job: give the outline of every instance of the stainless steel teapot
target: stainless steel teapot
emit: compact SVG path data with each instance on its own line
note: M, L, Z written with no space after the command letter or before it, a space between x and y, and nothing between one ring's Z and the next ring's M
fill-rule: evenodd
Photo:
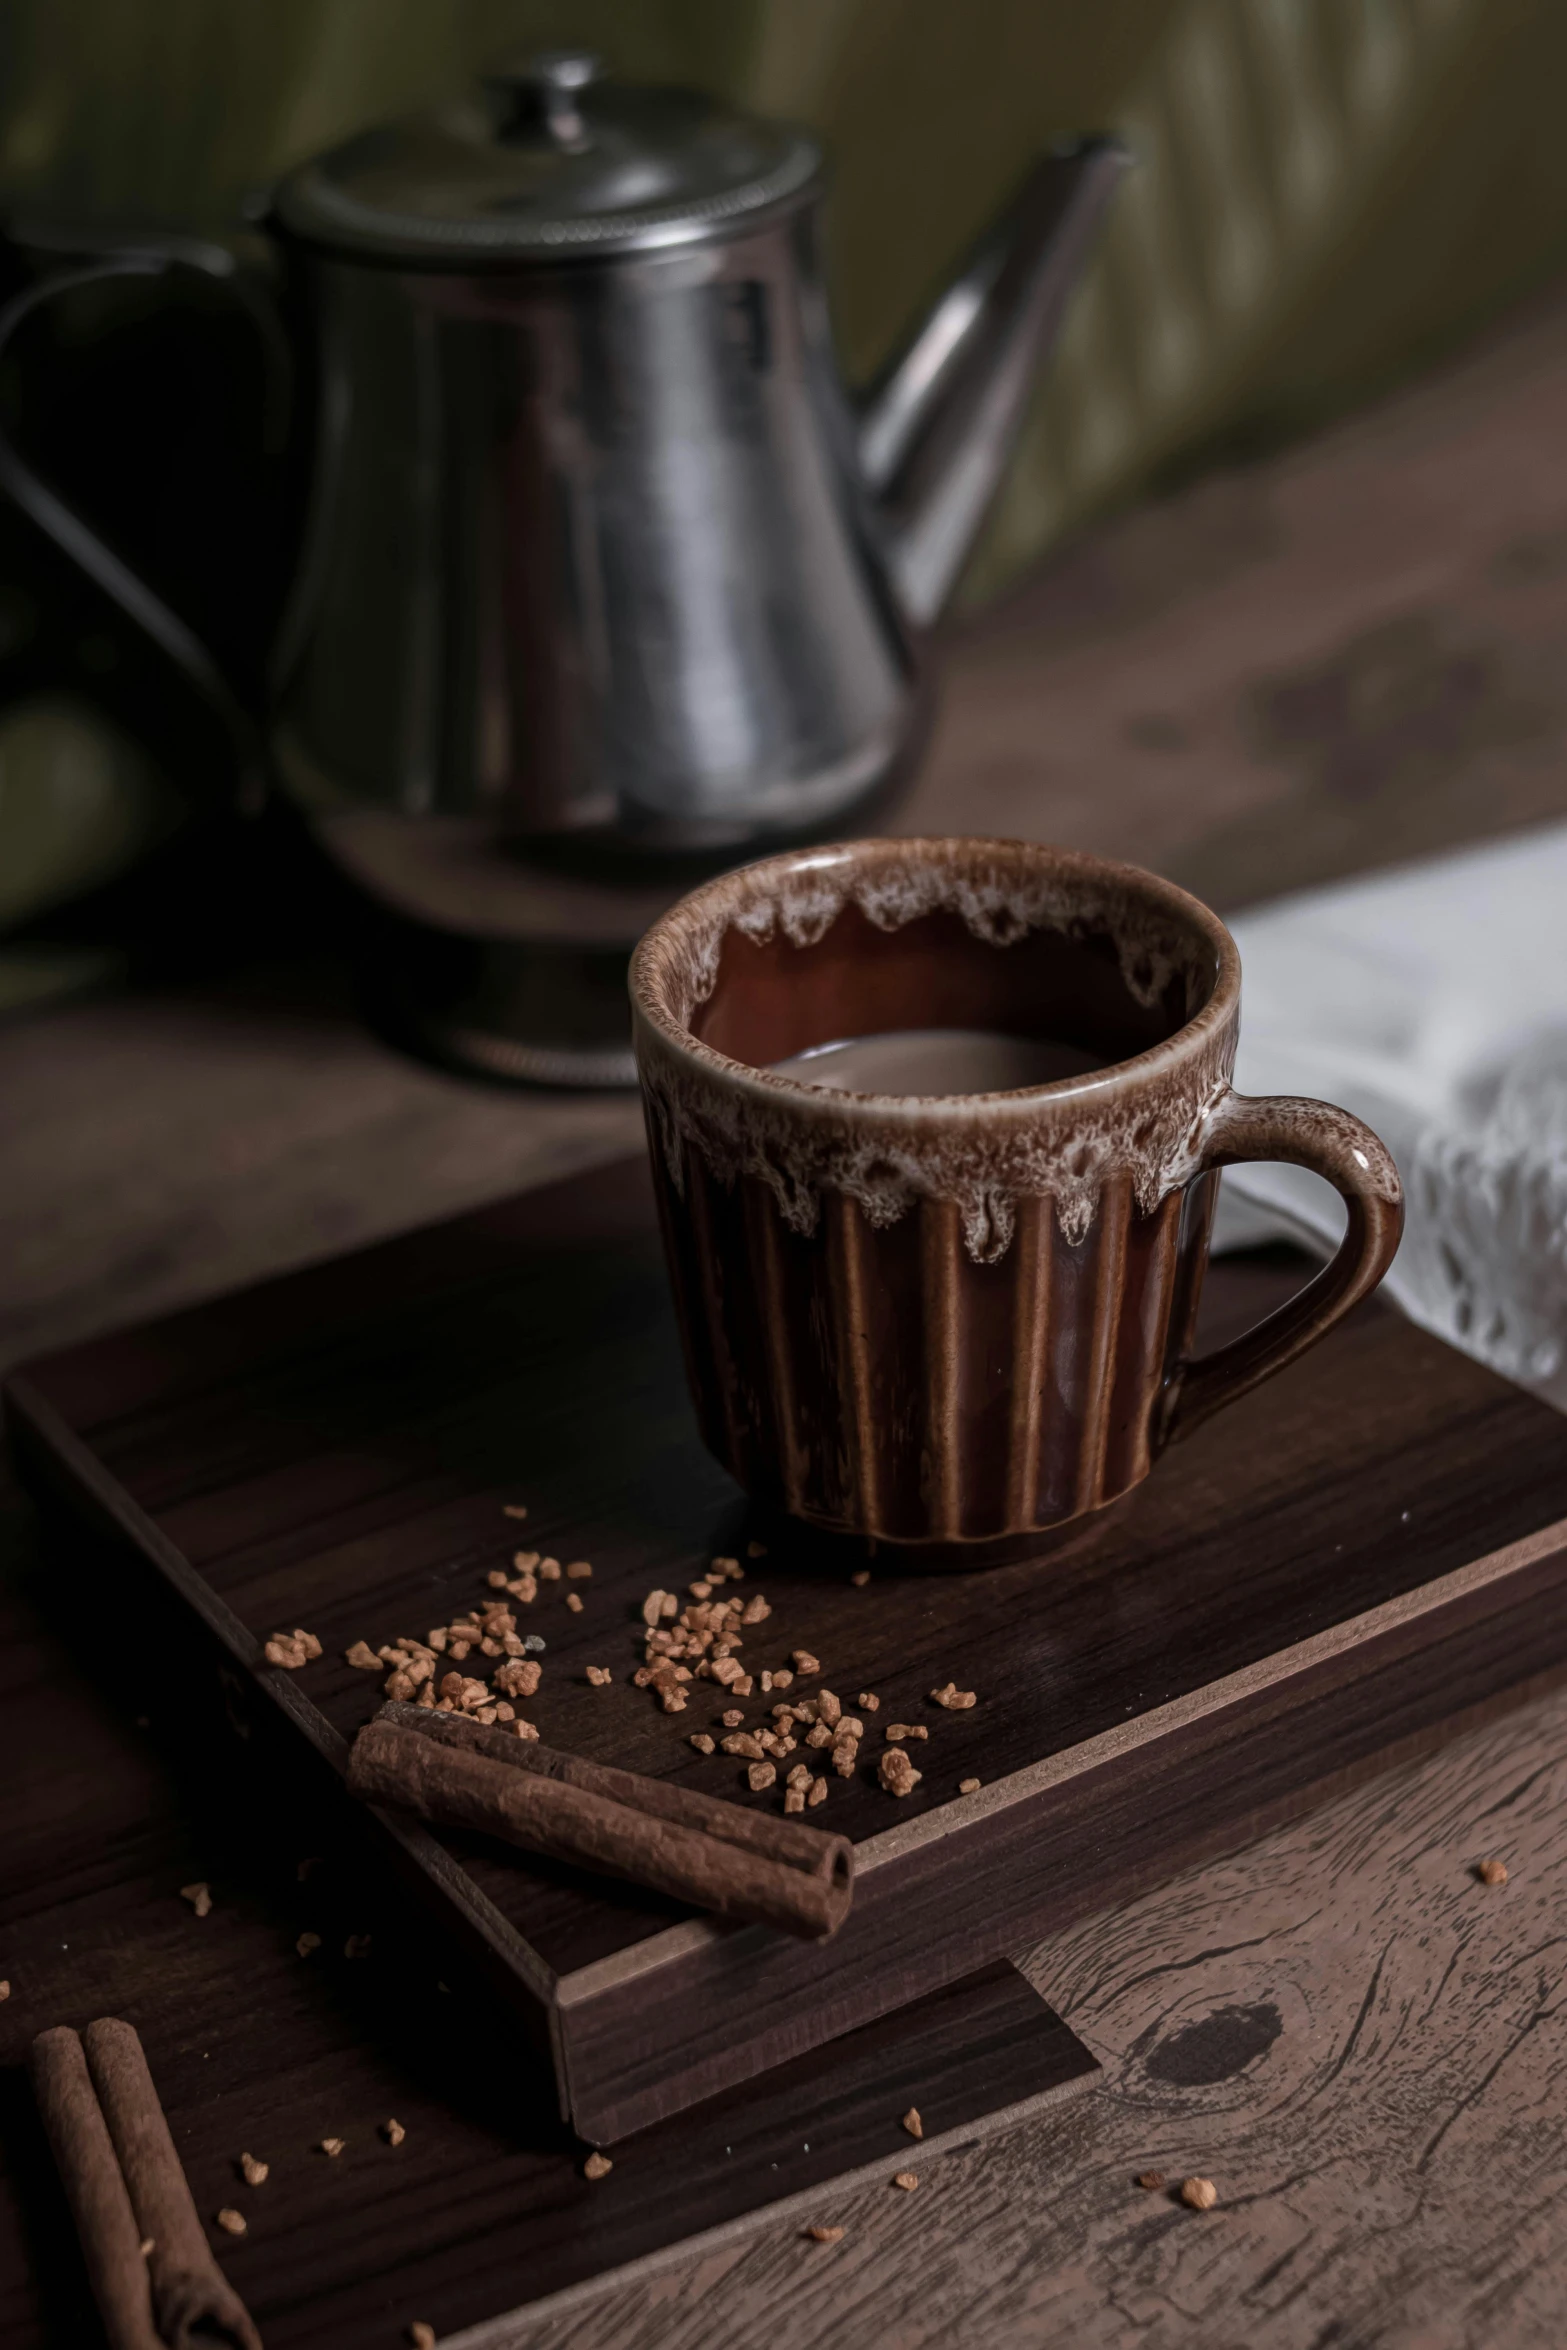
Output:
M271 709L248 712L197 639L8 445L0 449L0 481L246 735L253 723L285 788L361 880L435 924L490 923L428 838L529 850L732 856L854 824L908 763L924 709L920 639L950 591L1000 475L1039 356L1051 337L1125 154L1101 139L1052 151L881 382L856 406L838 377L815 243L823 157L810 136L686 91L605 80L587 54L558 51L491 78L464 103L360 136L283 178L265 214L314 345L315 449L303 549L273 662ZM129 237L113 255L65 279L193 266L241 282L224 248ZM11 304L0 337L51 290L46 284Z

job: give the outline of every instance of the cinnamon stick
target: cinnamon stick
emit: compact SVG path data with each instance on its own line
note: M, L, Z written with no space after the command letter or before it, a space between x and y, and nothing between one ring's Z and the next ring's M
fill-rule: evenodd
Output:
M39 2104L76 2221L94 2292L114 2350L261 2350L260 2335L210 2251L134 2028L116 2019L99 2019L81 2037L63 2027L42 2034L33 2045L33 2070Z
M538 1853L633 1881L721 1916L765 1923L806 1939L827 1939L843 1921L852 1898L853 1848L846 1838L610 1766L599 1765L449 1714L392 1702L359 1732L351 1751L347 1785L363 1799L411 1811L430 1821L476 1829Z
M90 2283L111 2350L164 2350L153 2322L148 2265L140 2250L141 2237L124 2179L89 2074L81 2042L75 2031L62 2026L44 2032L32 2044L32 2073L39 2110L74 2219Z

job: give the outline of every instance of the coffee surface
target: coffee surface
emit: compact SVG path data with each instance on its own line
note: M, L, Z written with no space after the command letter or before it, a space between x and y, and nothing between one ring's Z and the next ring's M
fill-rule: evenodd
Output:
M959 1096L1014 1090L1087 1074L1106 1065L1099 1054L1055 1039L981 1030L932 1028L884 1032L829 1042L771 1064L775 1070L804 1083L835 1091L910 1096Z

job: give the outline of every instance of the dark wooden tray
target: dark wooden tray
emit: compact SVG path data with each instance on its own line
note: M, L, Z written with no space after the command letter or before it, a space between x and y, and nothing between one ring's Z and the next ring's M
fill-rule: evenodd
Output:
M861 1871L849 1924L822 1948L706 1921L650 1896L457 1837L363 1817L445 1923L465 1935L552 2057L564 2113L585 2137L612 2142L973 1973L1039 1934L1303 1808L1342 1780L1538 1684L1567 1660L1567 1434L1556 1414L1374 1305L1310 1358L1196 1436L1075 1553L973 1575L876 1573L858 1588L840 1545L794 1544L749 1567L774 1609L745 1650L758 1667L809 1647L842 1697L878 1691L865 1751L896 1718L927 1724L920 1788L897 1803L863 1769L817 1816L855 1837ZM330 1777L379 1688L340 1661L350 1642L419 1631L476 1602L520 1536L501 1504L526 1501L528 1545L594 1563L591 1583L545 1586L526 1620L548 1639L544 1685L527 1709L552 1744L743 1797L740 1765L687 1744L721 1709L715 1692L670 1718L630 1683L645 1592L685 1586L715 1552L745 1552L746 1509L695 1438L641 1165L628 1162L25 1368L7 1387L13 1441L37 1485L121 1533L219 1648L236 1718L267 1718ZM1210 1337L1247 1323L1301 1277L1297 1262L1216 1265L1206 1302ZM298 1623L319 1634L326 1655L297 1675L266 1666L260 1642ZM948 1678L979 1693L973 1712L947 1715L926 1694ZM610 1688L585 1683L588 1662L614 1668Z

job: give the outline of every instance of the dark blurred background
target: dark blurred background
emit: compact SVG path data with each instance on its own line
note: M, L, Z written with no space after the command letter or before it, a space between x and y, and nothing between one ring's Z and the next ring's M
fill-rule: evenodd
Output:
M907 328L1045 139L1089 127L1118 128L1139 155L1081 288L960 600L972 611L1096 513L1277 447L1424 366L1567 263L1567 144L1559 134L1567 11L1523 0L1111 0L1093 10L1041 0L464 0L9 0L0 17L0 195L14 223L181 227L262 259L245 217L275 173L364 125L428 104L496 58L550 42L587 42L627 77L690 82L821 130L835 163L828 226L831 287L847 369L863 380ZM234 747L221 727L10 504L0 500L0 1008L14 1009L136 969L222 958L252 936L318 927L323 880L266 832L234 825ZM233 305L193 281L99 287L63 301L19 331L0 379L8 429L257 695L297 529L300 452L262 454L262 378L252 329ZM39 264L15 243L0 253L8 293L29 284Z

